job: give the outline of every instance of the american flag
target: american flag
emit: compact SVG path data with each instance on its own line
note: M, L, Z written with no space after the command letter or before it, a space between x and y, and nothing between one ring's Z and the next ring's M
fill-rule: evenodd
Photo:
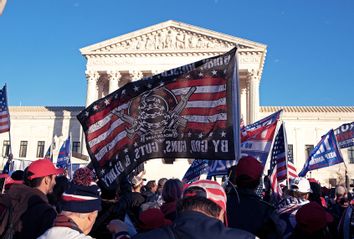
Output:
M6 84L0 91L0 133L7 132L10 130L10 118L7 101L6 86Z
M286 133L284 123L282 123L275 138L272 150L271 158L271 162L270 166L271 174L270 180L273 193L277 195L281 195L281 191L279 187L279 183L285 180L297 177L296 170L293 163L289 161L288 155L290 155L288 149ZM293 161L292 157L291 158Z
M203 60L173 69L154 76L145 78L139 81L132 82L92 104L78 115L86 136L87 148L99 177L107 176L105 180L111 182L113 178L123 172L127 173L143 161L153 158L193 158L216 159L234 159L233 134L232 106L235 99L231 86L234 76L236 47L229 52L219 56ZM239 126L239 115L235 123Z

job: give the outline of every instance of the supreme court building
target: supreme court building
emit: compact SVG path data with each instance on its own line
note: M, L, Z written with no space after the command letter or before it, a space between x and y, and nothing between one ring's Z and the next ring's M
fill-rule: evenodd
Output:
M241 112L245 125L254 122L283 108L282 119L286 125L289 147L299 173L310 151L318 142L323 134L327 133L331 128L335 129L342 124L354 121L354 106L343 107L323 106L261 106L259 98L260 85L267 51L266 45L179 22L173 21L168 21L94 44L80 49L82 54L87 60L85 75L87 83L87 91L86 106L114 91L128 82L152 75L205 58L224 53L237 44L238 48ZM18 168L26 166L32 160L41 159L54 138L55 143L54 154L55 159L63 142L71 131L73 140L74 162L82 164L88 163L82 135L82 130L76 116L85 106L77 106L65 107L57 106L33 106L26 107L15 106L10 107L12 148L13 154ZM145 163L146 179L158 179L162 177L182 177L189 165L187 159L179 159L166 161L162 159L154 159ZM344 163L328 168L313 171L310 176L320 180L323 185L342 183L345 169ZM354 179L354 147L341 150L347 166L350 179ZM9 142L7 134L0 134L0 141L2 148L2 157L6 156ZM262 84L267 84L267 78Z

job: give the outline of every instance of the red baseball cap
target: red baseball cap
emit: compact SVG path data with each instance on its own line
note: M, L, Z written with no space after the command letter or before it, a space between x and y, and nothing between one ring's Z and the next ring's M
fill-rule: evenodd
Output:
M50 160L44 159L39 159L41 160L37 160L31 163L28 168L28 172L30 172L34 175L29 176L28 179L31 180L37 178L43 177L51 175L58 175L63 173L65 171L61 168L57 169Z
M139 226L143 229L145 230L149 230L158 228L172 224L172 221L165 219L164 215L160 209L156 208L150 208L140 213L139 218L140 222Z
M247 176L251 181L258 180L261 178L263 171L263 167L261 163L255 158L251 156L245 156L240 159L238 163L235 167L234 169L235 171L236 177L243 176Z
M307 233L311 234L324 228L333 221L333 217L319 204L316 202L311 202L307 204L306 204L299 209L296 214L296 218L297 224L299 228Z

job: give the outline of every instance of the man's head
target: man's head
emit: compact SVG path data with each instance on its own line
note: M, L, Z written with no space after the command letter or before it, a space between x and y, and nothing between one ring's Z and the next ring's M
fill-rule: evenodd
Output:
M63 173L63 169L59 169L55 168L55 167L51 161L45 159L41 159L35 161L31 163L25 171L25 182L28 186L39 189L41 191L46 195L52 192L55 184L56 183L55 179L56 175L62 174Z
M155 180L150 180L152 181L148 181L146 185L147 190L148 190L154 193L157 191L157 185Z
M69 187L65 191L62 197L62 214L72 219L86 235L89 233L95 221L99 210L101 210L101 204L100 189L93 180L93 176L92 172L87 168L81 168L77 170L76 169L73 179L70 183Z
M256 189L260 182L261 177L263 172L263 167L261 163L256 159L250 156L246 156L241 158L236 166L234 166L230 169L231 171L230 178L230 182L237 185L238 187L243 188Z
M141 188L143 185L143 179L139 176L134 176L131 180L132 187L134 192L140 192Z
M178 211L196 211L218 219L224 222L224 217L226 209L226 194L224 190L217 182L209 180L200 180L191 184L184 190L183 194L183 198L180 202L178 206Z
M293 179L292 179L290 183L290 190L293 196L297 198L307 199L309 198L309 194L312 193L310 183L306 178L302 177L297 177Z

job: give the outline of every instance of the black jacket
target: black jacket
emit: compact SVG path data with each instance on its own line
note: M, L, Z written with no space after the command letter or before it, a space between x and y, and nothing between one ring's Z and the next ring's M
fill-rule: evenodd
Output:
M257 236L261 238L278 238L278 235L276 233L276 226L274 222L276 219L275 208L271 205L261 199L253 190L247 189L237 188L237 194L235 188L229 188L227 195L227 211L228 223L229 227L238 228L252 233Z
M52 226L54 220L57 214L55 210L48 202L47 196L37 189L28 187L28 186L20 184L21 185L13 185L7 193L11 198L13 207L15 207L14 214L21 214L19 215L15 215L15 218L21 218L16 224L16 231L13 239L34 239L38 237L44 233L48 229Z
M192 211L187 211L180 214L169 228L173 230L167 230L168 227L156 229L146 233L142 233L137 235L132 238L135 239L200 239L220 239L218 238L227 239L253 239L256 237L251 234L247 232L241 230L230 228L225 227L221 221L198 212Z

